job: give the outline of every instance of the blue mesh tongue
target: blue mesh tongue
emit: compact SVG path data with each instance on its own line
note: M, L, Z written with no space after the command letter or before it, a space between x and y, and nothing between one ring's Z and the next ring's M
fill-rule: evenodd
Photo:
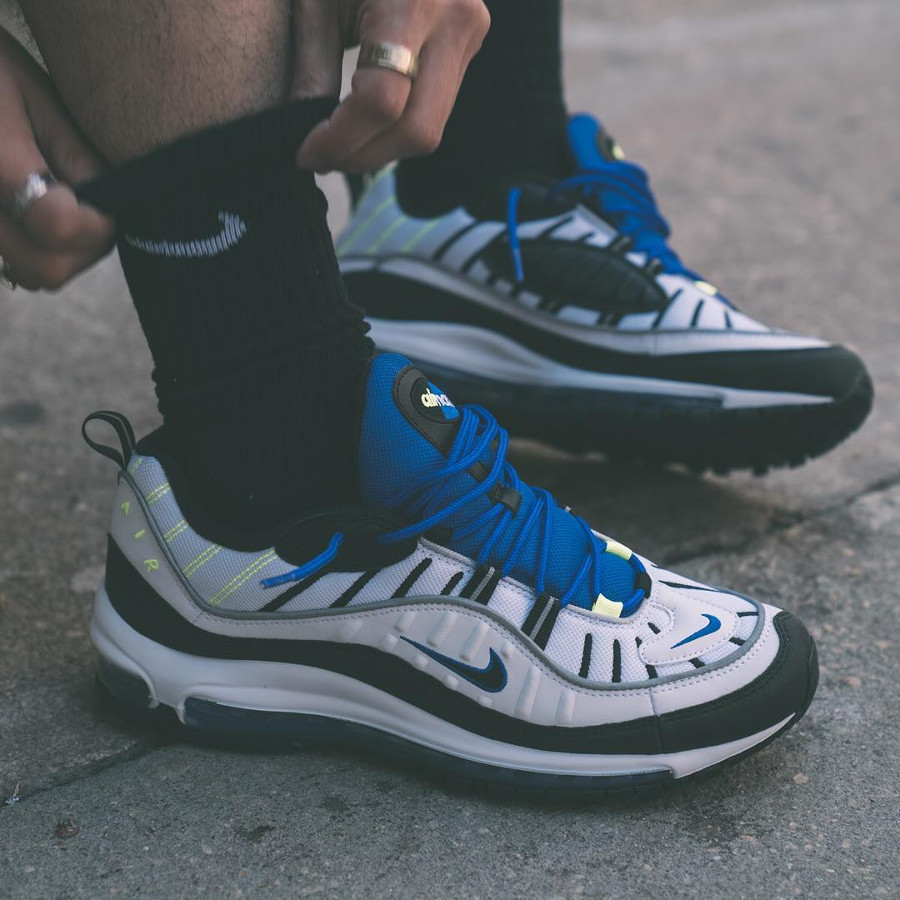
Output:
M603 164L621 160L623 156L621 150L609 134L605 132L601 123L588 114L578 114L570 118L567 126L570 150L578 169L593 169Z
M359 456L363 502L404 512L393 500L398 491L424 474L436 472L447 464L446 455L456 438L460 413L445 394L402 356L383 353L374 359L368 377ZM545 587L549 593L560 598L572 583L588 552L587 537L575 518L557 506L553 510L553 537L549 551ZM634 593L635 571L627 561L606 552L601 557L601 591L610 601L626 603ZM501 570L537 497L527 485L519 485L522 501L518 511L486 561ZM534 587L540 526L536 524L510 575L528 585ZM477 559L493 527L489 525L461 538L454 535L441 543L466 556ZM428 514L446 506L478 483L466 472L453 476L436 505L425 510ZM484 496L467 504L444 524L457 529L473 521L496 502ZM590 609L596 598L590 595L590 579L586 579L571 603ZM490 468L494 450L487 450L480 462Z

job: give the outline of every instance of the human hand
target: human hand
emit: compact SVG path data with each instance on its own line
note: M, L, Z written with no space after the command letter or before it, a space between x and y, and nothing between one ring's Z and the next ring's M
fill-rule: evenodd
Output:
M99 174L103 163L81 135L64 108L48 76L9 34L0 29L0 256L4 260L3 275L29 290L58 289L76 274L94 263L112 248L115 224L92 208L79 203L71 186ZM42 198L33 203L22 216L15 215L15 194L23 187L30 173L51 173L57 180Z
M299 166L322 171L336 169L348 172L371 171L400 158L433 152L439 144L467 66L480 47L491 21L483 0L294 0L296 60L292 91L293 98L340 94L343 52L346 46L384 42L403 45L418 54L418 73L414 79L384 68L359 68L352 77L351 90L327 121L318 125L305 140L296 156Z

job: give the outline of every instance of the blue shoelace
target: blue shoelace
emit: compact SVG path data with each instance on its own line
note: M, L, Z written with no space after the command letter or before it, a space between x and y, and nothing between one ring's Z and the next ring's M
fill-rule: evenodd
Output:
M498 482L515 491L522 484L515 469L506 459L509 435L488 411L477 405L460 406L461 419L457 436L445 464L414 479L393 494L384 504L388 508L401 509L410 517L423 516L413 524L378 536L381 543L390 544L426 533L492 490ZM537 563L533 584L538 593L544 592L549 550L552 545L554 497L545 489L533 488L535 501L511 549L502 560L491 560L491 552L504 535L516 513L503 503L494 503L484 512L462 525L453 526L454 537L463 538L494 523L489 535L481 547L477 560L482 566L493 562L503 578L513 570L534 528L539 527ZM571 600L587 577L591 576L591 594L595 599L601 594L600 559L609 544L596 535L584 519L569 512L574 517L586 536L589 549L572 581L560 600L564 606ZM335 533L322 554L290 572L260 582L264 588L302 579L319 571L335 559L343 540L343 533ZM481 459L496 439L497 445L492 464L486 477L459 496L441 505L447 493L458 486L454 479ZM623 614L630 614L647 594L643 587L637 587L623 607ZM636 578L647 570L633 553L629 561L635 570Z
M575 192L583 203L609 219L619 232L632 240L631 249L646 254L648 260L657 259L664 273L682 275L696 281L702 277L686 267L675 252L666 244L671 232L669 224L659 211L650 188L647 172L637 164L626 161L612 161L590 168L557 182L550 191L555 194ZM507 230L514 275L518 283L525 279L518 231L518 209L521 193L520 188L511 188L507 196Z

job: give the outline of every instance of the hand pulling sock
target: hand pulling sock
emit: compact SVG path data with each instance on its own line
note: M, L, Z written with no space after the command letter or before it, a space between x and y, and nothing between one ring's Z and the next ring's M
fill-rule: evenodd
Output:
M191 135L120 166L78 189L82 199L117 217L120 259L155 363L154 377L166 446L200 497L235 527L261 528L316 507L358 502L357 450L364 378L373 349L361 311L349 302L339 275L326 220L326 203L310 172L296 170L294 154L307 133L333 110L336 100L323 97L273 109Z
M493 22L481 49L469 66L440 145L434 154L402 161L397 170L398 200L408 214L432 218L460 204L467 195L501 177L536 173L559 179L573 172L566 140L567 113L563 93L561 53L561 0L485 0Z

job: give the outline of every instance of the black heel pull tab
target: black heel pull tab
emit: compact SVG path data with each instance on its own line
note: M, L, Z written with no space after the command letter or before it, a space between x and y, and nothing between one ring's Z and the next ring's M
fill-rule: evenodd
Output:
M87 416L82 425L82 435L85 441L93 450L116 463L121 469L125 470L128 462L135 449L136 441L133 429L129 421L125 416L118 412L101 410L94 412ZM121 450L114 447L94 441L87 433L87 425L93 421L101 421L111 426L115 431L119 439Z

